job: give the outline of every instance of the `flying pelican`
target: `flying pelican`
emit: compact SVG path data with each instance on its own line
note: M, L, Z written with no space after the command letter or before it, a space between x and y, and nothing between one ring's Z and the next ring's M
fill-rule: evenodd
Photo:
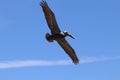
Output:
M69 56L72 60L74 64L78 64L79 63L79 59L78 59L76 54L74 50L65 39L66 36L68 36L74 39L74 38L70 33L66 31L62 32L61 31L59 28L59 27L55 18L55 16L51 9L49 7L46 1L42 0L40 4L40 5L42 8L47 22L49 29L50 27L51 33L52 34L47 33L46 36L46 38L48 42L53 42L55 39L57 42L64 50Z

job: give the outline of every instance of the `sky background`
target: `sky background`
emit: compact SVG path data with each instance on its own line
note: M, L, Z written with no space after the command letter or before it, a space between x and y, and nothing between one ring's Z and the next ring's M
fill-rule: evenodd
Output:
M76 1L70 0L46 0L48 4L55 14L58 23L60 27L61 31L67 30L73 34L76 39L74 40L68 37L66 38L75 50L80 60L80 64L76 65L73 64L68 56L56 42L52 43L47 42L45 38L45 34L50 31L48 27L42 10L38 3L42 0L0 0L0 80L120 80L120 0L74 0Z

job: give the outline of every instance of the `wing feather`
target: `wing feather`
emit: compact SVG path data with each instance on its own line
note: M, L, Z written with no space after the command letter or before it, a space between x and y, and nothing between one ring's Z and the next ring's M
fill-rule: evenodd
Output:
M40 4L41 8L42 7L46 20L48 25L50 29L52 34L55 34L60 33L60 30L58 25L54 14L47 4L47 2L46 1L42 1Z
M57 40L58 43L64 50L69 56L72 60L74 62L72 63L78 64L79 63L79 59L78 59L76 54L74 50L65 39L60 39L62 40Z

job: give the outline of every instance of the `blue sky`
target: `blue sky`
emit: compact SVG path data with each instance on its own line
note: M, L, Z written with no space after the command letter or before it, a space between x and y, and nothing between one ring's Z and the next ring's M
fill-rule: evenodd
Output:
M61 30L62 31L66 30L70 32L74 35L76 39L74 40L68 37L66 38L75 50L80 60L80 65L74 65L71 60L56 42L52 43L47 42L45 38L45 34L50 31L46 23L44 15L40 6L39 5L40 0L0 0L0 79L3 80L56 80L54 79L61 80L99 80L119 80L120 78L119 73L120 75L120 9L119 0L75 0L77 1L69 0L46 0L50 7L56 15L56 18Z

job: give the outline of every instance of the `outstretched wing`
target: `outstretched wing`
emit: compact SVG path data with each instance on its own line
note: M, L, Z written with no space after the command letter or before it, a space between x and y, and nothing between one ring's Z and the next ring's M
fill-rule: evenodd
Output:
M47 23L50 29L52 34L60 33L60 30L56 20L55 17L54 13L53 13L47 4L47 2L42 0L42 2L40 4L43 10Z
M78 64L79 63L79 59L78 59L76 54L74 50L65 39L60 39L62 40L57 40L58 43L64 50L70 57L72 59L73 63Z

